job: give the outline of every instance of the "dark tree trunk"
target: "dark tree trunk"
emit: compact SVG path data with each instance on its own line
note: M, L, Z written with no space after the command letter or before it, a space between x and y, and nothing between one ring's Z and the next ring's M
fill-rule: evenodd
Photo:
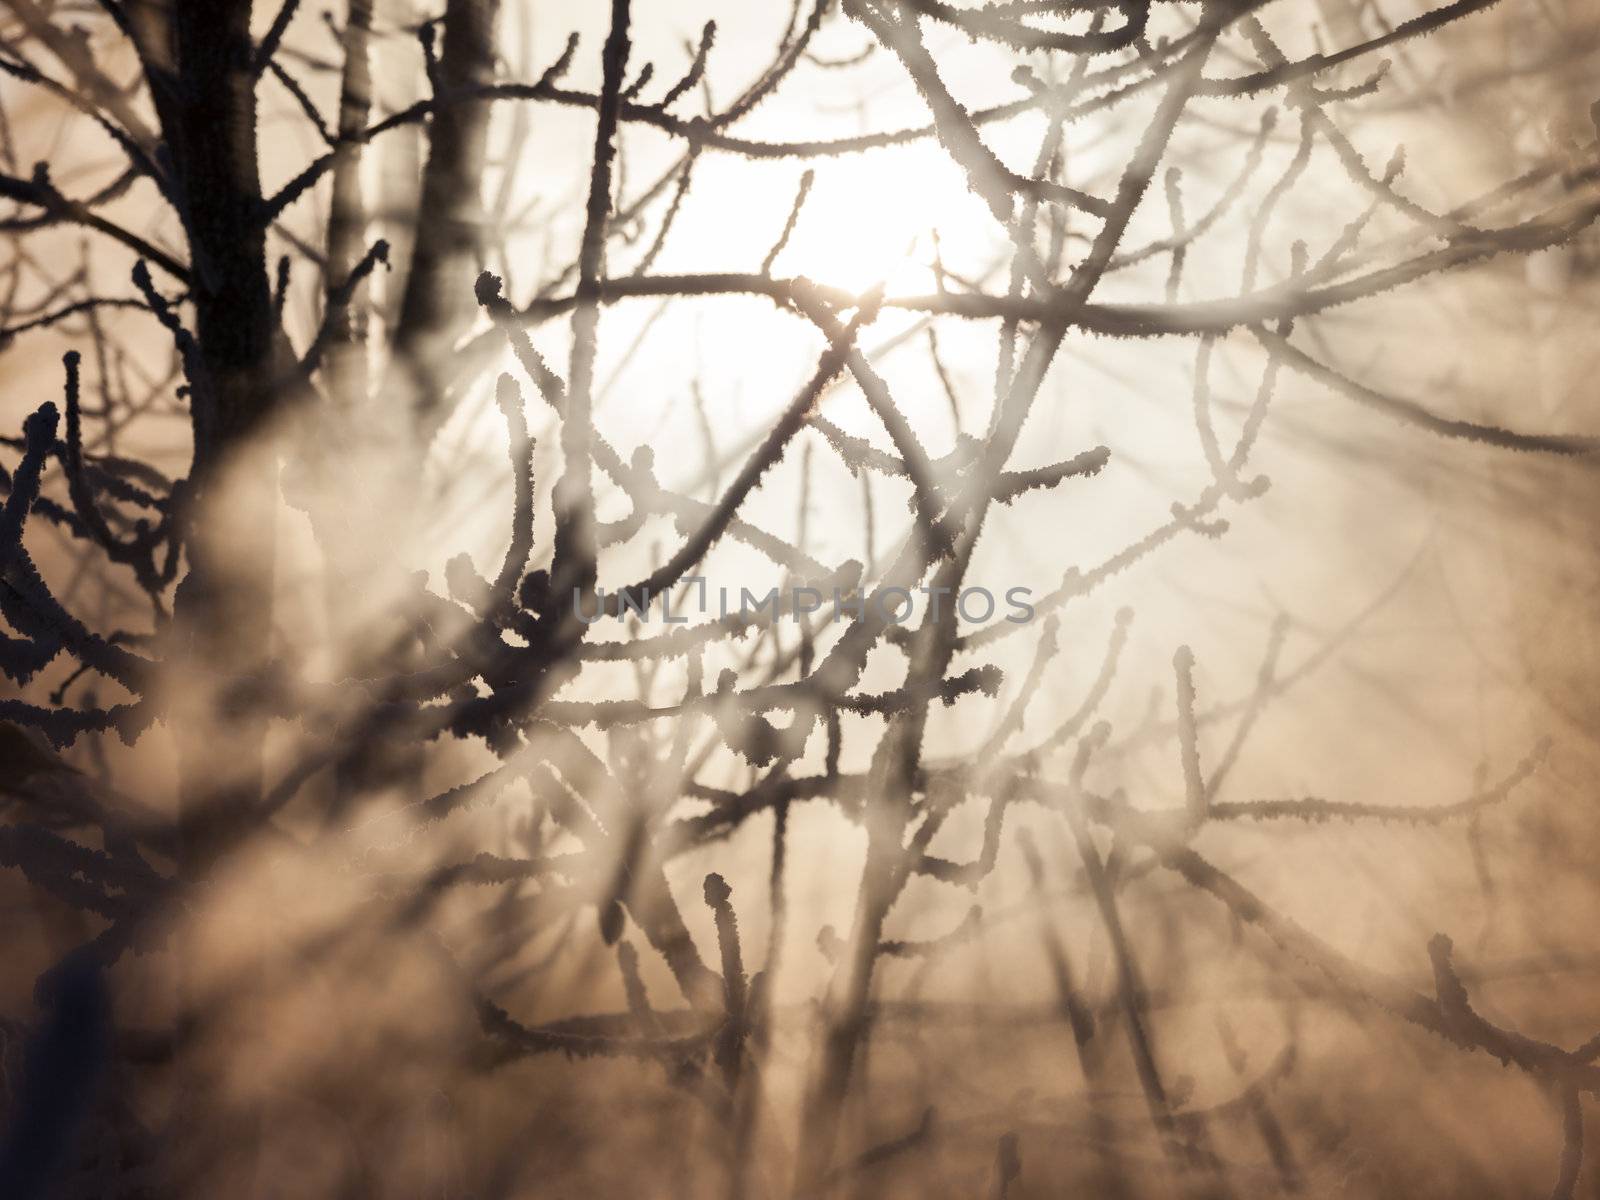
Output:
M412 389L411 404L423 442L448 412L444 404L450 346L471 322L477 308L472 285L481 267L484 221L481 194L491 104L481 99L458 99L440 106L431 119L415 246L394 339L396 361ZM435 89L446 94L492 81L495 30L500 0L447 0Z
M141 7L138 24L190 248L196 355L190 382L194 461L189 483L188 569L175 601L175 674L184 684L172 717L180 754L184 875L203 877L232 829L244 823L261 794L264 721L256 714L232 712L226 696L241 677L263 668L269 652L277 457L264 433L271 405L276 323L268 279L258 162L250 0L175 0L169 8Z

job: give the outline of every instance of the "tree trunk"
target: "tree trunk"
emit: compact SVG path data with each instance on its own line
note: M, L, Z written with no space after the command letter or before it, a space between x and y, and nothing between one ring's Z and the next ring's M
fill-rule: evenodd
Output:
M187 571L175 599L172 671L177 688L171 717L180 754L181 874L189 880L206 877L217 855L261 798L264 718L226 699L242 677L260 671L268 660L278 458L266 435L277 328L267 273L258 164L250 0L174 0L170 7L140 6L138 26L190 246L195 352L189 365L194 456L187 497Z
M485 220L481 195L491 103L482 99L456 99L441 106L430 119L427 162L423 172L419 224L394 341L395 361L411 388L410 405L422 446L448 413L444 400L451 368L450 347L472 322L477 306L472 284L481 268ZM493 81L494 35L501 0L447 0L434 90L448 93Z

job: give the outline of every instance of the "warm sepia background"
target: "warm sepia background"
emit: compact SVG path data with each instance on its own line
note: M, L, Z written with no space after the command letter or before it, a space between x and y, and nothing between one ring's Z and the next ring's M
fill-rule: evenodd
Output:
M1346 961L1433 998L1430 939L1445 933L1476 1013L1502 1029L1570 1049L1600 1032L1600 551L1597 461L1439 435L1284 365L1240 478L1271 486L1214 503L1195 528L1174 517L1215 482L1195 420L1199 364L1224 457L1240 437L1268 359L1241 327L1214 339L1067 333L1007 465L1025 471L1106 446L1104 470L1026 494L988 516L967 583L1046 596L1075 568L1094 585L951 667L998 666L1001 685L931 706L921 760L984 777L1097 701L1030 773L1064 781L1096 721L1109 723L1083 784L1147 812L1184 806L1176 652L1191 648L1200 761L1219 805L1318 799L1375 809L1210 821L1189 846ZM768 972L742 1086L652 1052L497 1041L476 996L527 1028L649 1040L617 955L636 956L660 1037L694 1035L703 1013L638 926L596 931L632 863L593 855L569 877L428 883L442 864L572 853L583 841L521 783L451 808L429 801L496 768L494 749L470 736L376 749L391 762L338 804L314 772L266 827L172 901L105 974L119 1036L85 1122L75 1195L538 1197L790 1195L830 982L858 900L868 837L861 813L819 797L787 803L777 888L772 806L665 849L667 828L727 806L766 776L707 718L672 715L617 731L571 722L641 813L701 960L724 970L707 873L727 881L747 973ZM1018 800L997 820L986 783L950 813L927 852L984 868L954 882L918 874L889 913L883 939L936 945L881 957L822 1195L1521 1197L1600 1194L1600 1168L1564 1169L1563 1087L1424 1030L1163 867L1149 848L1095 826L1095 865L1110 854L1124 947L1113 945L1085 857L1058 805ZM512 482L495 378L518 378L535 442L533 566L549 565L560 425L470 296L479 269L495 271L514 305L571 295L596 136L592 107L506 100L493 106L480 185L481 243L452 269L469 315L434 367L460 373L460 400L413 471L368 471L332 604L327 551L291 491L333 508L347 501L297 460L318 437L283 431L270 645L303 676L305 713L273 719L267 779L289 778L327 742L321 687L357 673L420 570L442 597L449 559L463 551L490 578L506 549ZM937 138L820 158L703 151L678 201L682 140L623 121L606 274L756 273L784 230L805 171L815 177L770 272L851 294L1007 293L1015 247ZM1326 107L1366 165L1421 209L1446 213L1540 170L1549 182L1484 206L1482 228L1506 228L1594 185L1600 5L1591 0L1506 0L1317 78L1322 88L1357 87L1387 58L1378 87ZM1497 254L1298 321L1293 345L1364 386L1447 417L1530 433L1597 436L1594 232L1547 250ZM1222 300L1287 280L1298 239L1314 262L1361 220L1359 250L1377 268L1444 244L1412 214L1359 185L1323 139L1300 164L1301 115L1282 90L1192 101L1120 246L1130 251L1171 236L1170 187L1192 223L1223 200L1204 236L1106 276L1095 302L1159 305ZM607 302L598 322L593 424L625 460L644 447L664 488L704 501L720 495L815 368L823 340L805 319L759 296L669 294ZM169 335L148 314L106 307L4 340L0 431L62 392L62 353L83 352L87 407L110 380L152 401L93 445L185 473L190 433ZM900 61L837 4L827 6L791 74L732 130L750 142L818 142L926 124L928 108ZM855 470L814 422L739 510L832 570L851 558L883 571L914 525L906 480ZM860 341L931 460L984 436L994 407L1001 322L906 312L889 304ZM653 62L652 100L688 69L706 20L717 24L703 79L673 109L687 118L740 93L811 4L637 2L628 77ZM35 977L106 926L24 871L7 871L1 1002L9 1121L43 1020ZM132 297L130 252L77 224L9 226L0 259L7 329L81 297ZM14 74L0 83L4 171L86 196L117 175L121 152L82 111ZM360 294L380 363L416 233L426 126L413 122L365 147L363 236L393 245ZM609 5L501 0L496 77L535 80L580 36L563 88L598 94ZM152 632L151 610L132 579L35 514L25 542L55 595L92 629ZM159 819L176 813L179 767L170 720L133 743L96 732L59 751L88 787ZM924 19L922 35L947 87L971 110L1007 102L1073 70L1074 56L1021 53ZM329 180L283 211L268 236L269 263L292 256L282 326L299 354L323 325ZM1364 41L1425 10L1413 0L1275 0L1258 15L1291 59ZM0 52L69 80L26 18L76 30L109 78L133 80L136 58L97 4L0 3ZM1152 116L1155 90L1068 123L1060 178L1107 198ZM407 0L377 0L372 47L374 121L428 95L416 24L441 13ZM308 5L288 25L282 61L331 123L338 105L343 13ZM271 195L327 149L293 98L264 78L258 129L263 194ZM587 670L558 700L679 702L685 661ZM787 619L705 655L705 691L725 666L757 685L800 636ZM319 452L353 471L385 459L384 411L408 395L376 366L370 419ZM724 538L695 573L737 595L794 581L750 546ZM689 530L659 516L601 558L604 587L643 577ZM181 223L142 180L102 210L160 247L184 246ZM840 375L812 411L840 432L896 453L858 387ZM1037 110L980 127L1006 166L1030 175L1047 121ZM1037 236L1068 272L1100 227L1093 216L1046 205ZM845 713L839 770L868 771L884 719ZM567 311L528 325L537 350L566 378L572 339ZM1202 5L1155 3L1145 49L1194 26ZM1260 70L1246 38L1229 33L1207 64L1212 77ZM65 657L2 694L43 705L74 669ZM880 645L857 693L899 688L906 658ZM1133 1042L1149 1042L1172 1128L1160 1129ZM17 749L6 820L37 821ZM89 708L125 697L91 674L63 702ZM825 769L820 723L788 773ZM597 520L626 519L628 499L599 486ZM1123 967L1131 953L1142 981L1131 1023ZM1492 792L1447 820L1410 818ZM65 835L100 850L105 834L64 824Z

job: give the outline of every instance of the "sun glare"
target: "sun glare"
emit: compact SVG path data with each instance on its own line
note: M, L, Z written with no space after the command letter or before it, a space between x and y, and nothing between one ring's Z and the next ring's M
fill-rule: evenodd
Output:
M859 294L883 283L890 295L932 290L936 252L956 271L980 270L999 232L988 211L967 188L965 177L947 159L920 145L902 152L834 161L819 169L814 187L778 269ZM774 198L779 209L793 197Z

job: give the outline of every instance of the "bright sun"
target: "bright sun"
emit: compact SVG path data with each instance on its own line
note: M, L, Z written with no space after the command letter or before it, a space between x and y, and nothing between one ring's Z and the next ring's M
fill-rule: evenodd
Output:
M931 146L918 145L867 156L848 157L830 162L818 170L816 181L791 240L775 269L784 274L803 274L817 281L859 294L882 282L890 294L929 291L934 285L935 240L946 262L968 271L988 265L984 261L1001 234L987 208L968 190L963 173ZM792 196L774 199L780 211Z

